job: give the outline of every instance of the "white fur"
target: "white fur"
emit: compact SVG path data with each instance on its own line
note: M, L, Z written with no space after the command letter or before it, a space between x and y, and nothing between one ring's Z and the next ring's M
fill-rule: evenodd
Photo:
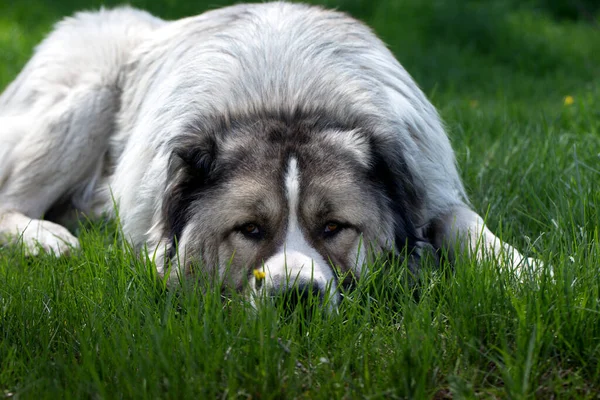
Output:
M441 234L445 241L444 246L452 251L466 251L468 255L474 256L479 261L483 261L487 259L495 259L500 261L502 265L508 266L517 278L522 278L522 267L530 267L536 275L540 273L543 266L541 262L533 258L526 258L513 247L503 242L491 232L485 224L483 219L475 212L463 207L461 207L446 214L443 220L444 232ZM451 258L456 258L457 254L451 254Z

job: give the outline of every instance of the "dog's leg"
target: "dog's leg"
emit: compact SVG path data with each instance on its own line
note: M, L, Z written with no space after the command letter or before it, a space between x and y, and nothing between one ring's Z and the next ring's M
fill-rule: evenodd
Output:
M60 254L68 254L71 248L78 248L78 241L67 229L62 226L49 221L30 218L23 214L16 211L5 211L0 213L0 243L17 243L22 240L27 255L36 255L41 250L51 253Z
M8 118L0 118L0 143L4 146L3 157L0 161L0 242L12 242L22 240L28 253L35 254L42 248L57 253L63 253L70 247L79 244L64 226L40 219L54 204L82 192L92 195L94 182L99 173L110 135L114 128L114 117L118 103L118 95L111 89L91 86L74 88L56 104L44 110L34 107L25 114ZM4 119L7 123L2 125Z
M37 47L34 55L19 75L0 96L0 244L22 240L28 252L35 253L41 248L60 253L79 243L62 225L40 219L58 205L61 212L68 212L74 208L86 212L93 207L96 212L111 199L98 199L95 191L102 176L104 160L109 140L115 129L115 118L120 102L119 81L133 49L145 40L146 36L164 22L147 13L126 7L90 13L80 13L57 24L55 30Z
M527 258L512 246L502 241L488 229L483 220L478 214L465 206L456 208L435 220L430 227L433 238L433 242L436 247L446 249L450 258L454 260L458 256L457 252L468 252L468 255L479 261L492 258L514 271L516 275L520 277L523 267L529 266L535 269L541 267L541 262L533 258Z

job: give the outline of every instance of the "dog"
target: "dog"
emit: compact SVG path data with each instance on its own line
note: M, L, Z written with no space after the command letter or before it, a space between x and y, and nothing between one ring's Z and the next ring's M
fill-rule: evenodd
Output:
M495 236L470 206L456 166L453 150L436 110L394 56L366 25L342 13L312 6L279 2L232 6L176 21L166 21L129 7L79 13L58 23L53 32L38 46L30 62L0 96L0 235L4 244L21 242L29 254L45 251L63 254L79 246L78 241L65 227L73 217L111 215L120 219L123 233L138 252L147 251L160 276L170 278L191 276L197 265L232 289L281 293L297 286L339 302L338 285L344 275L359 280L375 255L390 252L409 255L409 266L417 268L423 252L444 252L452 261L463 251L479 260L492 256L503 265L517 270L535 262Z

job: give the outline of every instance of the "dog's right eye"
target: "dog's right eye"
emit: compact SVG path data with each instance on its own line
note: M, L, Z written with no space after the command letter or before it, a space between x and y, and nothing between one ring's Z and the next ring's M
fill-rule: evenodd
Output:
M329 221L331 222L326 223L323 229L323 235L327 238L333 237L334 236L339 233L342 228L343 228L341 224L337 222L333 221Z
M242 234L248 238L257 240L262 238L263 234L262 230L257 224L253 223L249 223L242 225L239 229L239 230Z

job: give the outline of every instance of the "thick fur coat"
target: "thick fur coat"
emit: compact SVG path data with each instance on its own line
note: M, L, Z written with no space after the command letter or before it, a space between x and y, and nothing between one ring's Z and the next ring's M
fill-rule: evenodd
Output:
M115 204L126 236L139 251L148 250L160 274L189 274L195 262L237 289L285 290L295 282L337 299L336 286L344 273L359 278L371 252L393 251L410 254L414 266L422 250L447 248L451 258L461 249L478 258L493 254L502 264L517 267L526 261L520 253L494 236L470 208L442 122L433 106L383 43L366 26L344 14L315 7L278 2L230 7L168 23L141 11L125 8L78 14L59 23L14 82L0 95L0 234L5 242L21 240L31 254L43 249L60 253L78 246L78 242L64 226L72 215L115 214ZM256 283L256 269L266 272L266 285Z

